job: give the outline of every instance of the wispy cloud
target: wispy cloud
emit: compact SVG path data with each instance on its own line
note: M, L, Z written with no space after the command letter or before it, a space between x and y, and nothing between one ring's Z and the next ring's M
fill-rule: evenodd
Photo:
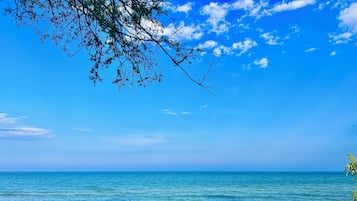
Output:
M11 117L6 113L0 113L0 125L7 125L4 127L0 127L0 139L28 139L45 138L52 137L55 135L51 134L50 130L43 128L36 127L32 126L27 126L19 125L18 120L22 118L25 118L25 116L17 117Z
M275 36L270 32L265 32L267 33L262 33L260 36L260 38L263 38L265 40L266 44L274 46L275 45L280 45L283 43L279 41L280 37L276 36Z
M269 5L268 1L261 0L261 1L246 0L238 0L236 1L230 5L231 10L242 10L247 11L241 17L238 21L242 21L245 18L249 16L258 19L268 14L266 9Z
M236 43L232 44L232 47L228 47L223 45L219 45L219 47L217 42L212 40L207 40L209 41L205 41L203 44L199 44L197 47L203 50L208 49L213 49L212 54L218 57L219 57L223 54L228 55L230 55L234 53L234 49L247 48L251 48L243 45L248 45L250 44L245 44L241 42L242 43L240 47L241 48L238 48L237 44ZM205 54L205 52L202 53ZM248 50L243 50L246 51Z
M323 10L324 9L332 3L332 1L330 0L326 0L328 1L319 1L322 3L319 3L318 8L319 10ZM338 2L336 4L331 6L331 10L332 9L336 6L337 6Z
M51 137L55 136L51 134L49 130L43 128L31 127L17 127L13 128L0 128L0 138L13 139L24 139L43 138Z
M163 108L162 113L168 115L177 116L177 113L172 111L169 109L164 109Z
M318 48L313 47L305 50L306 53L311 52L318 50Z
M200 8L200 14L207 17L206 21L199 26L203 28L201 29L206 29L208 33L214 32L218 35L228 32L234 23L228 20L227 15L232 12L239 12L237 21L241 23L244 19L248 17L252 17L258 19L265 16L269 16L279 12L296 10L316 3L316 0L302 0L282 1L273 5L268 2L270 1L264 0L257 1L251 0L234 0L236 1L218 2L211 2L205 5ZM272 35L272 33L263 33L260 37L265 39L267 44L272 45L278 45L282 44L282 41L279 41L280 37ZM192 3L183 5L184 11L192 9Z
M210 49L214 48L212 52L215 56L219 57L222 55L230 55L235 54L238 50L237 56L240 56L245 53L252 48L258 45L255 41L249 38L247 38L243 41L237 42L234 43L230 46L219 45L219 47L217 42L212 40L206 41L205 43L201 44L198 45L198 48L205 49Z
M9 117L7 113L0 113L0 123L12 124L17 122L20 118L23 118L21 117Z
M232 9L239 9L248 10L253 8L254 6L254 1L252 0L239 0L235 1L232 5Z
M163 109L162 112L164 114L174 116L185 115L189 115L193 113L186 111L180 112L182 113L175 112L169 109Z
M337 54L336 51L332 51L330 54L330 56L335 56Z
M291 26L290 27L291 32L287 34L284 38L286 40L290 39L292 36L296 35L298 36L301 31L299 26L295 25Z
M343 6L344 9L342 10L337 18L340 22L339 25L342 29L345 32L337 33L331 33L328 35L330 39L329 42L334 44L334 45L347 43L353 40L355 35L357 34L357 2L355 2L350 4L347 8Z
M335 34L333 33L329 34L329 38L330 38L329 42L333 43L334 45L347 43L352 40L352 38L353 34L350 32L343 32L345 33Z
M248 15L252 17L256 17L254 18L258 19L268 14L266 10L266 8L269 4L268 1L258 1L254 6L254 7L249 10L249 14Z

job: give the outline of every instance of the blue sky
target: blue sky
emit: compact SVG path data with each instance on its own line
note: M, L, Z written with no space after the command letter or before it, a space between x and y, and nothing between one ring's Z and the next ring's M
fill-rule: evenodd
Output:
M168 59L162 55L158 56L158 71L164 73L163 83L156 83L144 88L126 88L120 91L111 83L113 75L111 70L103 70L104 81L94 86L88 78L91 64L84 49L71 58L51 41L41 42L31 27L19 27L7 16L1 16L0 37L0 170L225 170L248 171L342 171L347 161L347 153L357 154L356 144L357 140L357 68L356 64L357 40L357 1L326 1L304 0L280 1L237 0L239 1L197 2L172 1L168 8L176 19L176 24L167 24L164 34L171 34L173 28L181 24L183 31L175 35L176 39L215 52L203 55L192 64L183 66L195 76L202 76L212 63L212 69L205 84L213 87L208 91L196 85L170 64Z

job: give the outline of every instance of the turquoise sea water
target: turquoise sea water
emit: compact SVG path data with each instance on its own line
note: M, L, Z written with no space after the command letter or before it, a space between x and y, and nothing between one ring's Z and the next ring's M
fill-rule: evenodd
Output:
M0 173L0 200L19 201L45 201L49 200L84 201L150 201L162 201L166 200L181 201L271 201L294 201L351 200L351 191L357 188L352 178L346 177L343 172L335 173L253 173L195 172L122 172L118 173L110 172L103 173L99 172L57 172L15 173Z

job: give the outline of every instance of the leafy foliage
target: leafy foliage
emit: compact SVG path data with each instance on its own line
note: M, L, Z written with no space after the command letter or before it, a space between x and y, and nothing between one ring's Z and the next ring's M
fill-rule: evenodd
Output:
M76 53L84 46L89 52L90 60L95 64L91 67L90 74L90 79L95 83L102 80L100 69L112 66L116 66L116 76L113 82L120 88L128 84L136 86L144 86L148 83L154 81L161 82L163 76L156 71L157 63L156 58L158 53L162 52L169 58L172 63L180 69L193 81L202 86L204 81L197 81L188 74L181 64L191 58L199 49L185 47L182 43L164 33L164 25L159 20L168 15L165 9L165 4L164 0L16 0L13 2L9 0L6 12L12 15L18 24L22 25L24 24L33 26L43 40L50 38L58 45L71 54Z
M354 156L350 154L348 154L348 157L350 161L346 166L345 171L347 176L352 175L350 176L356 177L356 183L357 181L357 162ZM356 201L357 201L357 192L353 191L355 192L352 192L353 200Z

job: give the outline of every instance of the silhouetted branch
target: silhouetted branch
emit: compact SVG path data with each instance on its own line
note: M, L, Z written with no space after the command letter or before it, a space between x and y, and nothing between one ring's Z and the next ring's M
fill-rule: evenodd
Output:
M90 71L90 79L95 83L102 80L101 76L100 69L116 66L116 77L113 82L120 88L128 84L138 86L146 86L146 84L154 81L161 82L162 76L157 70L156 49L158 49L168 57L174 66L178 67L191 81L200 86L206 88L203 82L207 79L207 74L200 80L193 77L181 64L188 61L196 54L201 51L196 47L189 48L185 47L183 43L174 39L174 36L169 36L164 34L164 26L159 19L168 13L165 9L165 1L161 0L44 0L16 0L13 2L9 2L10 7L5 10L12 15L18 24L25 24L33 26L43 41L44 40L51 37L55 44L61 46L66 51L70 53L76 53L83 47L87 49L89 53L89 57L93 64ZM77 44L75 50L72 50L73 44Z

